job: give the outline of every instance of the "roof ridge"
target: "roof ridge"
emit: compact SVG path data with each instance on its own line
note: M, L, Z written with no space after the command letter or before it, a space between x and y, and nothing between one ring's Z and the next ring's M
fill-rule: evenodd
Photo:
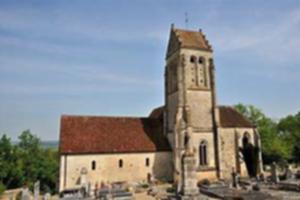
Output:
M175 28L174 31L179 31L190 32L203 34L202 31L198 31L194 30L186 29Z
M101 115L76 115L62 114L61 117L62 118L74 117L89 118L89 117L92 118L116 118L123 119L121 118L134 119L146 119L150 117L144 116L117 116Z

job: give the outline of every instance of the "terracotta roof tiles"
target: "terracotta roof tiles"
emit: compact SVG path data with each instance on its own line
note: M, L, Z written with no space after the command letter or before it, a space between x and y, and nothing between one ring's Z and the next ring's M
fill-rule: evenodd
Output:
M181 47L186 47L200 49L205 50L212 51L212 48L205 36L201 31L193 31L187 30L175 29L175 32L178 38L180 43L181 43Z
M231 127L250 128L254 128L255 126L247 119L241 114L232 107L226 106L218 106L219 110L220 123L220 127L228 128Z
M163 136L162 123L159 119L151 118L114 117L83 116L62 116L61 120L60 141L60 153L71 154L94 153L111 153L134 152L144 152L165 151L169 151L170 147L166 138Z

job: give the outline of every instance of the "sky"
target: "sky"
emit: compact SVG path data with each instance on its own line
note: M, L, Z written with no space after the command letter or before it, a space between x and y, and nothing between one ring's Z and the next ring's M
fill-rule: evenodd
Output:
M199 0L164 0L160 1L140 0L135 1L87 0L60 0L30 1L0 0L0 134L6 134L15 141L22 131L28 129L43 140L58 140L61 114L80 115L130 116L147 116L152 109L163 104L164 98L163 77L165 62L165 56L171 24L174 23L176 28L186 28L194 30L202 29L213 47L216 67L217 103L223 105L233 105L238 103L253 104L275 120L300 111L300 1L296 0L274 1L242 1L220 0L203 1ZM185 23L185 13L188 13L188 23Z

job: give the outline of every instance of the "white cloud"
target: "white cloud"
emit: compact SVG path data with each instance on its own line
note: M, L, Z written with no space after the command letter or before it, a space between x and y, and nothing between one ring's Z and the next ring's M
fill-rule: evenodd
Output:
M299 36L300 28L300 9L296 9L288 13L277 13L283 16L277 21L270 19L267 21L262 22L258 22L250 27L234 28L235 27L230 28L226 27L218 31L214 31L214 45L216 50L221 52L231 52L243 50L247 50L247 52L251 52L260 56L273 62L279 62L283 63L288 62L298 62L300 58L298 55L300 54L300 34Z

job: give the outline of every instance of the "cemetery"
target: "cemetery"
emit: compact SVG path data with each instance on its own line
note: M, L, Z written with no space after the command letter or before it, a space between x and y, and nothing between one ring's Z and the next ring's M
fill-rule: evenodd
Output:
M295 200L300 199L300 180L299 171L295 168L287 167L283 169L278 167L275 162L271 166L267 166L267 168L263 174L256 178L240 178L238 174L232 171L232 180L219 180L215 182L203 181L198 183L198 187L193 192L193 196L186 199L203 200L215 200L219 199L230 200L258 200L262 199L267 200ZM174 186L170 183L164 183L156 181L145 183L147 182L120 182L108 184L103 183L96 187L92 188L90 184L83 184L80 188L67 190L60 194L60 199L80 199L119 200L147 199L166 200L171 200L184 199L180 194L176 193ZM38 182L36 182L33 196L28 195L28 189L22 189L22 199L39 199ZM53 199L46 195L41 199Z
M299 0L249 1L165 1L40 1L30 0L22 2L3 0L0 4L0 97L0 200L300 200L300 93L296 91L299 83L300 8Z

